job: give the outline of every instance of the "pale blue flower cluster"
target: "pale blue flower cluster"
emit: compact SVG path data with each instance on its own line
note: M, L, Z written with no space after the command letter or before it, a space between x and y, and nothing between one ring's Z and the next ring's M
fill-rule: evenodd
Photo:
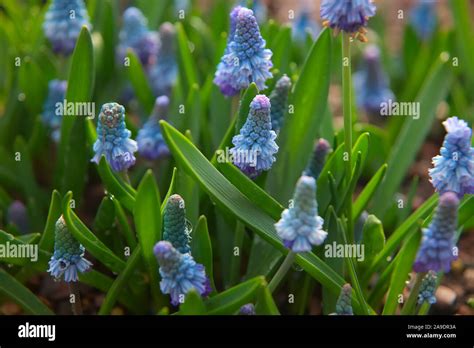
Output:
M312 155L302 175L310 176L317 180L319 177L325 164L327 156L331 150L331 147L327 140L321 138L315 142L315 143Z
M69 231L62 215L56 222L55 231L54 252L49 262L49 267L48 271L55 279L59 279L64 276L64 282L76 282L78 279L78 272L82 273L90 269L92 265L89 261L84 258L85 249L72 235Z
M176 31L174 26L170 23L163 23L160 27L159 33L161 45L160 46L157 53L156 63L150 68L149 79L155 95L159 96L163 95L170 96L172 88L176 82L178 74L178 70L176 54Z
M327 232L322 229L324 221L318 214L318 209L316 199L316 181L313 177L303 175L298 180L293 198L289 208L283 211L280 219L275 225L277 233L283 241L285 246L294 252L298 253L311 251L313 245L321 245L327 237Z
M97 139L93 147L95 154L92 161L98 164L103 154L113 170L119 172L127 169L134 164L136 160L134 154L137 150L137 144L134 140L130 139L131 133L126 127L125 122L125 109L122 105L112 102L103 105L99 114L97 128Z
M336 315L353 315L352 302L352 289L350 284L346 284L341 288L341 292L339 297L336 303Z
M194 289L202 296L207 296L210 292L210 287L209 280L206 276L204 266L195 262L193 258L189 253L183 254L176 250L170 242L166 241L159 241L154 248L154 253L158 261L160 267L159 272L162 278L160 285L161 291L165 294L170 294L171 298L171 304L175 306L179 305L190 290Z
M165 118L167 114L169 106L169 98L166 96L161 96L156 99L153 113L139 131L136 139L140 155L149 160L154 160L167 157L170 153L169 149L163 137L159 123L159 120Z
M278 134L280 130L284 123L284 116L286 115L288 106L288 97L292 84L290 78L285 74L278 80L274 88L269 97L271 106L271 113L272 129Z
M43 28L45 36L51 43L53 51L60 54L67 55L71 54L74 49L77 39L83 26L90 28L89 17L83 0L53 0L45 15L45 19L43 24Z
M412 9L410 13L410 22L418 36L423 40L428 40L431 36L435 30L437 23L436 6L437 0L419 0L416 4Z
M432 271L429 271L425 276L422 281L418 297L418 304L423 304L426 300L429 304L433 304L437 302L435 295L437 279L436 273Z
M252 10L244 7L238 7L231 12L231 30L227 47L216 72L214 82L220 89L223 94L227 96L234 96L254 82L259 90L263 90L266 88L265 81L273 76L270 70L272 66L271 58L272 54L271 50L265 48L266 42L261 36L259 26ZM235 30L232 36L232 31L233 21L235 24Z
M147 20L141 11L135 7L128 7L123 14L123 27L119 34L118 56L120 61L123 61L128 49L132 49L137 55L145 68L147 68L155 63L159 45L159 38L157 33L149 30L147 26Z
M354 89L356 92L358 106L362 108L370 114L376 115L380 115L380 111L383 103L387 103L391 100L395 100L394 95L390 88L387 75L384 71L380 59L380 51L378 47L374 45L370 45L365 48L363 56L363 62L362 69L354 74Z
M466 122L456 117L452 117L443 122L447 132L439 155L433 158L434 167L428 171L431 178L431 182L437 191L441 193L450 191L456 193L460 198L465 194L474 194L474 149L471 145L472 131Z
M251 178L255 178L264 171L268 171L272 166L276 159L274 155L278 152L278 146L275 141L276 137L276 133L271 129L270 108L270 100L264 95L257 95L250 104L250 111L247 119L241 129L239 134L233 137L232 142L234 146L230 151L233 157L234 164L241 169L241 171Z
M321 17L324 21L324 25L329 26L334 29L341 30L350 33L362 32L366 26L369 18L375 15L376 9L375 5L372 2L372 0L322 0L321 4L320 13Z
M41 115L41 119L51 133L52 139L57 143L60 139L60 132L62 117L62 115L56 115L56 103L63 103L65 97L67 86L67 81L60 80L54 79L49 82L48 87L48 93L47 98L43 105L43 110Z
M185 203L182 197L178 194L174 194L169 197L165 207L163 219L163 239L170 242L173 246L176 249L182 254L191 252L190 242L191 240L190 231L187 224L185 207Z
M307 7L303 7L299 12L293 23L292 28L292 37L295 42L301 45L306 44L308 35L314 40L316 39L321 29L317 22L313 19L309 10Z
M441 271L448 272L451 266L451 262L457 258L455 250L455 233L457 226L457 220L459 200L456 194L452 192L446 192L440 196L438 206L431 222L427 229L423 229L423 236L413 268L415 272Z

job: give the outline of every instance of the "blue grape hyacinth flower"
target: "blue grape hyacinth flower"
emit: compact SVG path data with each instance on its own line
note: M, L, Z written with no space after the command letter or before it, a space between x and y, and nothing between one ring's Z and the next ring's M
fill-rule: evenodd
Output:
M312 155L302 175L310 176L317 180L319 177L325 164L327 156L331 150L331 147L327 140L321 138L315 142L315 143Z
M390 88L387 75L384 71L380 59L380 51L376 45L370 45L365 48L363 55L363 65L361 70L354 74L354 89L356 92L358 106L362 108L370 114L376 115L380 115L382 106L382 103L387 103L391 100L395 99L394 95Z
M433 218L428 228L423 229L423 236L413 268L417 272L427 272L431 270L438 272L441 271L448 272L451 266L451 262L457 258L457 254L455 251L455 233L457 225L457 220L459 200L456 194L452 192L446 192L440 196L437 208Z
M176 250L183 254L191 252L190 244L191 240L190 231L186 217L185 203L182 197L178 194L174 194L169 197L165 207L163 219L163 239L170 242Z
M30 229L30 225L28 215L27 208L21 201L15 200L9 206L7 212L7 222L17 227L22 234L27 234Z
M266 88L265 81L273 76L270 70L273 65L271 61L272 51L265 48L266 42L261 36L258 24L252 10L244 7L240 7L231 12L231 32L232 30L232 21L235 21L235 30L233 35L228 43L225 53L218 66L215 76L214 82L220 89L223 94L227 96L234 96L254 82L259 90L263 90Z
M418 304L422 304L426 301L430 304L435 304L436 302L435 292L436 290L437 276L435 272L431 271L429 271L425 276L423 279L421 284L420 289L418 296Z
M136 54L145 68L147 68L155 63L159 45L159 39L157 33L148 29L147 24L147 20L141 11L135 7L128 7L123 14L123 27L119 34L118 56L121 61L126 57L127 51L128 49L132 49Z
M447 132L443 144L440 151L440 155L434 157L433 160L434 167L428 171L431 178L431 182L436 190L441 194L449 191L457 193L460 198L465 194L474 194L474 149L471 145L472 131L466 122L456 117L452 117L443 122Z
M55 53L66 55L71 54L74 49L77 39L83 26L91 28L86 7L83 0L53 0L45 15L45 19L43 24L43 28L45 36L50 42Z
M288 97L292 84L290 78L285 74L278 80L272 92L269 97L271 106L271 113L272 129L278 134L280 130L284 123L284 116L286 115L288 106Z
M352 34L357 34L357 38L362 41L366 41L365 34L365 29L369 18L375 15L376 8L371 0L322 0L320 10L320 14L324 25L339 30Z
M154 110L152 114L147 121L139 131L136 139L138 147L138 151L140 155L149 160L154 160L164 158L169 156L170 152L162 134L161 129L159 124L159 120L164 119L168 113L169 103L169 99L166 95L156 98Z
M95 154L92 161L98 164L102 155L104 155L107 161L115 171L119 172L127 169L133 165L136 160L134 154L137 150L137 144L134 140L130 139L131 133L126 127L125 122L125 108L118 103L112 102L103 105L99 114L97 128L97 139L93 147Z
M410 22L418 36L419 36L421 40L427 40L431 37L433 33L436 28L437 23L436 8L436 0L419 0L416 4L412 9L410 13Z
M314 40L316 39L321 29L317 22L311 17L311 13L307 7L303 7L299 12L293 23L292 28L292 36L293 40L301 45L305 45L308 35Z
M318 209L316 199L316 181L313 177L303 175L298 180L292 202L289 208L284 210L281 215L281 219L275 224L276 231L282 240L285 246L296 253L307 252L311 251L313 245L321 245L326 238L328 233L322 229L324 221L318 214Z
M336 303L336 315L353 315L352 300L352 288L350 284L346 284L341 288L341 292L339 297Z
M176 53L176 28L170 23L163 23L160 27L159 33L161 44L158 51L156 62L151 68L149 74L149 79L155 95L159 96L163 95L170 96L172 89L176 82L178 74L178 69Z
M250 104L250 109L248 117L241 129L239 134L233 137L232 142L235 146L229 150L233 158L233 163L244 173L251 178L255 178L264 171L268 171L272 166L276 159L274 155L278 152L278 146L275 141L276 137L276 133L271 129L270 106L270 100L264 95L257 95Z
M47 98L43 105L43 109L41 115L41 119L51 133L52 140L57 143L60 139L60 131L62 119L62 115L58 115L56 111L57 110L56 106L57 102L62 104L65 98L66 91L67 87L67 81L59 80L55 79L48 82L48 93Z
M239 315L256 315L256 312L254 304L250 303L243 305L239 310Z
M55 227L54 253L49 262L49 267L48 271L55 279L59 279L63 277L65 282L76 282L78 279L78 272L82 273L90 269L93 264L84 258L85 249L72 235L68 229L63 216L61 216L57 221Z
M159 241L154 248L154 253L157 259L159 266L159 272L162 278L160 285L161 291L165 294L170 294L171 298L171 304L176 306L183 301L185 296L190 290L194 289L203 297L208 295L211 291L210 284L205 272L204 266L195 262L193 258L189 253L183 254L174 248L172 244L166 241Z

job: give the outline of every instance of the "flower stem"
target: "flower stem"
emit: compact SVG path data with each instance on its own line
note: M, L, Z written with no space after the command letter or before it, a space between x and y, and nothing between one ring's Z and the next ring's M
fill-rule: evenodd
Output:
M296 255L293 251L289 251L285 259L270 282L268 286L269 290L273 293L276 289L285 276L288 271L292 265L294 261Z
M69 282L69 289L70 295L74 295L74 302L71 302L72 311L74 315L82 315L83 311L81 301L80 294L77 283L75 282Z
M423 273L417 273L415 283L412 288L409 297L407 301L403 307L401 313L403 315L415 314L414 312L416 309L416 302L422 282L422 281L426 274L426 272L421 272Z
M130 179L128 173L127 169L125 169L121 172L120 172L122 177L127 184L131 185Z
M351 39L349 34L342 32L342 76L343 98L343 107L345 147L346 157L344 158L346 165L346 184L348 188L351 182L352 172L352 111L351 92L352 94L351 85L351 53L350 51ZM347 208L347 222L349 242L353 243L354 239L352 212L352 197L350 197Z

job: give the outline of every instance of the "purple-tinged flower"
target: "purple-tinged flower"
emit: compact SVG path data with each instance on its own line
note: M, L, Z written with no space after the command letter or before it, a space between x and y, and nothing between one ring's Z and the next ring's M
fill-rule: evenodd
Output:
M88 270L93 264L84 258L85 248L72 236L67 227L63 215L56 221L55 231L54 252L49 262L49 267L48 271L55 279L59 279L63 277L65 282L76 282L78 279L78 272L82 273Z
M293 23L292 28L292 37L294 41L300 44L306 44L308 35L314 40L318 37L317 36L321 29L317 22L311 17L311 13L307 7L303 7L299 12Z
M20 232L24 234L28 233L29 229L29 221L27 209L25 205L21 201L15 200L9 205L7 213L7 222L17 227Z
M321 138L315 142L313 152L311 157L302 175L310 176L317 180L319 177L325 164L327 156L331 150L331 147L327 140Z
M87 11L83 0L53 0L45 15L45 19L43 24L43 28L45 36L51 42L52 48L55 53L66 55L71 54L74 49L77 39L83 26L91 28Z
M323 24L337 30L341 30L351 34L357 34L357 38L364 42L366 41L365 35L366 31L365 29L369 18L375 15L376 9L375 5L372 2L372 0L322 0L320 11L321 18L323 19Z
M390 88L387 75L384 71L380 59L380 51L376 45L370 45L365 48L363 56L363 64L361 70L354 74L354 89L356 92L358 106L366 110L369 114L380 115L383 103L389 103L389 101L395 99L394 95Z
M438 272L441 271L448 272L451 266L451 262L458 258L455 249L455 233L457 225L457 220L459 201L457 195L453 192L446 192L440 196L437 208L433 218L428 228L423 229L423 236L413 268L415 272L427 272L431 270Z
M57 143L59 142L60 138L60 132L62 117L62 115L58 114L56 104L61 103L62 104L64 100L67 87L67 81L65 81L54 79L49 82L48 87L48 93L47 98L43 105L43 110L41 116L42 121L47 127L50 130L52 139Z
M410 13L410 22L418 36L419 36L421 40L428 40L432 35L435 29L437 24L436 7L436 0L419 0L415 6L412 9Z
M195 262L192 256L188 253L182 254L174 248L172 244L166 241L159 241L154 248L154 253L158 261L159 266L159 272L162 278L160 285L161 292L165 294L170 294L171 298L171 304L176 306L183 300L185 296L190 290L194 289L203 297L208 295L211 291L209 281L206 275L204 266Z
M420 290L418 296L418 304L423 304L426 300L429 304L433 304L436 303L435 291L436 291L437 276L435 272L431 271L429 271L425 276L422 281L420 288Z
M239 311L239 315L256 315L256 312L254 304L250 303L249 303L242 306Z
M163 221L163 239L171 243L173 247L183 254L191 252L190 242L191 240L190 232L186 218L185 203L182 197L178 194L174 194L169 197L165 207Z
M95 154L92 161L98 164L102 155L105 155L107 162L111 165L112 169L118 172L125 170L134 165L136 160L134 154L137 150L137 144L134 140L130 139L131 133L126 127L125 122L125 109L122 105L112 102L103 104L98 118L97 131L97 139L93 147Z
M434 157L432 161L435 167L429 170L429 174L431 178L431 182L437 191L441 194L448 191L455 192L461 199L464 194L474 194L474 147L471 147L472 130L468 126L466 122L456 117L452 117L443 122L447 132L443 144L440 151L440 155Z
M346 284L341 288L341 292L339 297L336 303L336 315L353 315L352 302L352 289L350 284Z
M154 160L167 157L170 153L169 149L163 137L159 123L159 120L164 119L168 113L169 103L169 99L166 95L156 98L154 110L152 114L147 121L139 131L136 139L140 155L149 160Z
M316 180L312 177L303 175L298 180L293 198L289 208L284 210L281 215L281 218L275 225L277 233L283 241L285 246L296 253L307 252L311 251L313 245L321 245L327 237L327 232L322 230L324 220L318 214L318 209L316 199Z
M284 116L286 115L288 104L288 97L292 84L290 78L285 74L278 80L274 88L269 97L271 106L271 113L272 129L278 134L280 130L284 123Z
M257 95L250 104L250 111L247 119L241 129L239 134L233 137L232 142L235 147L229 150L233 158L233 162L244 173L251 178L255 178L264 171L268 171L272 166L276 159L274 155L278 152L278 146L275 141L276 137L276 133L271 129L270 108L270 100L264 95Z
M238 94L241 90L246 89L253 81L261 91L266 88L265 81L273 76L270 70L272 66L271 58L272 54L271 50L265 48L266 43L260 34L260 30L252 10L244 7L240 7L231 12L231 32L232 30L232 22L235 21L235 32L229 36L229 41L225 53L220 62L217 68L214 81L224 95L231 96Z
M164 23L160 26L160 30L159 32L161 44L157 56L156 63L150 68L149 79L153 88L155 95L159 96L163 95L170 96L172 88L177 80L178 73L178 69L176 53L176 31L174 26L170 23Z
M127 53L127 49L132 49L137 55L144 67L147 68L155 63L159 45L159 38L157 33L148 29L147 24L147 20L140 10L135 7L128 7L123 14L123 27L119 34L118 56L120 61L123 61Z
M253 0L251 9L254 13L258 23L262 24L267 21L268 15L268 9L265 3L264 4L262 0ZM241 0L239 5L244 7L247 6L248 1L246 0Z

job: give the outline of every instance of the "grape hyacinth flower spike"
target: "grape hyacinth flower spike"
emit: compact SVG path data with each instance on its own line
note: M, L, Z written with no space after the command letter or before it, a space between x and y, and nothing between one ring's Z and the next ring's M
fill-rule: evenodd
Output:
M428 40L432 35L437 25L436 6L437 1L433 0L419 0L416 4L412 9L410 13L410 22L420 39L424 41Z
M265 48L266 42L261 36L259 26L252 10L243 7L232 10L231 17L231 32L232 30L232 22L235 21L235 30L233 35L228 43L225 53L218 66L215 76L214 82L220 89L223 94L227 96L234 96L254 82L259 90L263 90L266 88L265 81L273 76L270 70L272 66L271 58L272 54L271 50Z
M239 311L239 315L256 315L256 312L254 304L250 303L249 303L242 306Z
M372 0L322 0L320 11L321 18L323 19L323 25L330 27L338 31L343 31L350 34L363 42L367 41L365 36L367 23L369 18L375 15L376 9L375 5L372 2Z
M278 80L272 92L269 97L271 106L271 113L272 129L278 134L280 130L284 123L284 117L287 111L288 103L288 97L292 84L290 78L285 74Z
M116 172L120 172L126 170L134 164L136 160L134 154L137 150L137 144L134 140L130 139L131 133L126 127L125 122L125 108L120 104L112 102L103 105L99 114L97 128L97 139L93 147L95 154L92 161L98 164L102 155L104 155L107 161Z
M117 49L118 51L119 60L122 61L126 56L128 49L132 49L136 54L145 68L149 67L155 63L157 52L158 52L159 40L157 33L149 30L147 26L147 20L141 11L135 7L128 7L123 14L123 27L119 34L119 38L120 42Z
M82 273L90 269L93 264L84 258L85 249L72 235L69 231L62 215L56 222L55 231L54 252L49 263L49 267L48 271L55 279L59 279L63 277L65 282L74 282L78 281L78 272Z
M138 151L140 155L149 160L154 160L164 158L169 156L170 152L168 147L161 132L161 129L159 124L159 120L166 118L169 106L169 98L166 96L161 96L156 99L154 109L152 114L147 121L139 131L136 139L138 147Z
M275 141L276 137L276 133L271 129L270 106L270 100L264 95L257 95L250 104L250 109L248 117L241 129L239 134L233 137L232 142L235 146L229 150L233 158L233 163L244 173L251 178L255 178L264 171L268 171L272 166L276 159L274 155L278 152L278 146Z
M178 194L174 194L169 197L165 207L163 221L163 239L171 243L173 247L183 254L191 252L190 243L191 239L190 232L186 218L185 203L182 197Z
M446 192L440 196L438 206L430 225L425 229L423 229L423 236L413 268L415 272L427 272L431 270L437 272L441 271L448 272L451 267L451 262L457 258L457 254L455 251L455 233L457 226L457 217L458 213L459 199L455 193L451 192Z
M452 117L443 122L447 132L439 155L433 158L434 167L428 171L431 178L431 182L436 190L441 194L448 191L455 192L460 199L465 194L474 194L474 147L471 147L472 130L468 126L466 122L456 117Z
M328 233L322 229L324 221L318 214L318 209L316 199L316 181L313 177L303 175L298 180L292 202L289 208L283 211L280 219L275 225L277 233L283 241L284 245L292 251L296 253L307 252L311 251L313 245L321 245L326 238Z
M61 54L67 56L73 52L77 39L83 26L91 28L86 7L83 0L53 0L45 15L45 19L43 24L43 28L45 36L50 42L55 53Z
M436 299L435 295L437 278L436 273L432 271L429 271L425 276L422 281L419 292L418 297L418 304L423 304L426 300L429 304L433 304L436 303Z
M161 291L165 294L170 294L171 298L171 304L176 306L183 301L185 295L191 290L194 289L203 297L208 295L211 291L209 281L206 275L205 270L203 265L197 264L189 253L183 254L174 248L172 244L166 241L159 241L154 248L154 253L157 259L159 266L159 272L162 278L160 285Z
M331 147L327 140L321 138L315 142L315 143L312 155L302 175L310 176L317 180L319 177L325 164L327 155L331 152Z
M346 284L342 287L341 292L336 304L336 315L353 315L352 302L352 289L350 284Z
M178 73L178 69L176 53L176 28L170 23L166 22L161 25L159 32L161 45L160 45L157 56L156 63L150 68L149 79L155 95L159 96L163 95L170 96L173 87L177 79Z
M43 110L41 116L42 121L51 132L51 136L54 142L58 143L60 139L60 132L62 117L63 116L56 113L57 108L56 107L56 103L63 103L65 96L67 85L67 81L64 81L55 79L48 82L48 95L46 100L43 105Z
M374 45L370 45L365 48L363 55L363 65L361 70L354 74L353 78L354 82L354 89L356 92L358 106L362 108L370 115L380 115L383 103L387 103L391 100L395 99L394 95L390 88L387 75L384 71L380 59L380 51L378 47Z

